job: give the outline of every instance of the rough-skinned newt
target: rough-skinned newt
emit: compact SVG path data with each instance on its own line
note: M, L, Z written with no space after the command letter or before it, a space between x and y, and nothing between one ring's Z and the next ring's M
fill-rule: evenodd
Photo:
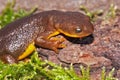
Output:
M0 60L1 60L6 63L14 63L26 57L35 50L35 45L45 48L50 49L56 52L56 53L58 52L57 50L58 48L62 48L65 46L61 43L64 41L63 38L55 38L54 36L58 35L60 33L70 37L81 38L89 35L92 34L94 29L92 24L90 21L89 17L79 12L72 12L70 11L66 12L54 10L50 10L52 11L45 11L35 14L19 19L9 24L2 29L0 31ZM51 39L52 38L54 39Z

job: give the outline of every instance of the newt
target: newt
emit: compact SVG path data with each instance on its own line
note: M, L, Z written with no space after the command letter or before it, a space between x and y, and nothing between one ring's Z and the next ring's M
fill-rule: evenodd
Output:
M0 31L0 60L1 60L5 63L15 63L31 54L36 48L36 46L40 46L40 47L52 50L58 53L58 48L64 48L64 44L61 43L65 40L62 38L57 38L54 36L61 34L63 34L69 37L80 38L87 36L93 33L94 29L92 24L90 21L89 17L79 12L65 11L51 10L49 11L45 11L30 15L17 20L7 25L3 28Z

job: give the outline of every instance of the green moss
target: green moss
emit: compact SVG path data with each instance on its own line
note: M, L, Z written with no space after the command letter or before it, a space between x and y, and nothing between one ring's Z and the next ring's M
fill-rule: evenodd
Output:
M91 21L93 21L93 22L97 20L99 18L104 19L102 20L107 20L115 18L116 15L119 10L120 9L116 8L118 7L113 4L112 3L107 11L106 9L106 14L104 16L104 10L100 9L100 10L93 11L89 11L85 6L80 6L80 11L81 9L84 13L85 12L86 15L90 17Z
M115 18L118 10L117 6L116 6L113 4L111 4L109 9L108 10L108 11L105 17L103 18L106 19Z
M108 73L106 73L106 70L104 66L102 69L101 78L101 80L117 80L117 79L113 77L114 71L115 69L114 68Z
M47 61L42 61L38 58L38 54L36 51L33 56L31 58L29 62L21 62L17 64L2 64L4 63L0 62L1 67L0 65L0 80L9 79L9 80L13 80L17 79L22 80L34 79L35 80L43 79L48 80L79 80L80 78L75 72L73 68L72 69L72 65L70 69L66 68L62 68L61 66L58 66L51 62Z
M16 12L14 9L15 4L15 0L11 1L13 2L8 2L6 6L5 7L5 8L0 15L0 30L2 28L9 23L17 19L28 15L32 13L36 10L36 7L32 9L29 11L27 11L24 9L19 8Z
M79 76L77 75L74 70L72 65L71 64L70 68L64 68L53 63L48 61L43 61L38 57L38 53L36 51L31 57L31 59L27 62L20 62L17 64L2 64L4 63L0 62L0 80L42 80L40 79L48 80L90 80L90 68L88 67L87 69L82 66L80 67L81 73L83 75ZM108 72L108 76L106 76L105 67L102 72L102 79L100 80L116 80L113 76L114 68L109 74Z
M97 17L103 14L103 10L90 11L84 6L80 6L80 11L81 9L84 13L85 12L86 15L90 17L91 21L93 21L93 22L97 20L95 19L99 18Z

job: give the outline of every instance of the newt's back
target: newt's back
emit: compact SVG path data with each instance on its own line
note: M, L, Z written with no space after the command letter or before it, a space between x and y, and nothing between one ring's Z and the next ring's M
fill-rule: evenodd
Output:
M27 17L17 20L16 21L9 24L2 29L0 31L0 54L4 54L3 53L5 50L10 53L13 55L17 56L21 54L21 53L25 51L25 50L28 45L29 44L36 38L39 31L40 25L36 24L37 23L38 23L36 18L34 16L31 16Z

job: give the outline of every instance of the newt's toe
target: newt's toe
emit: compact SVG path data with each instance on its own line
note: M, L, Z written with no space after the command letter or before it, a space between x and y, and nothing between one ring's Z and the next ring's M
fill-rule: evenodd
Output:
M60 43L59 48L65 48L67 46L65 44L61 44Z

